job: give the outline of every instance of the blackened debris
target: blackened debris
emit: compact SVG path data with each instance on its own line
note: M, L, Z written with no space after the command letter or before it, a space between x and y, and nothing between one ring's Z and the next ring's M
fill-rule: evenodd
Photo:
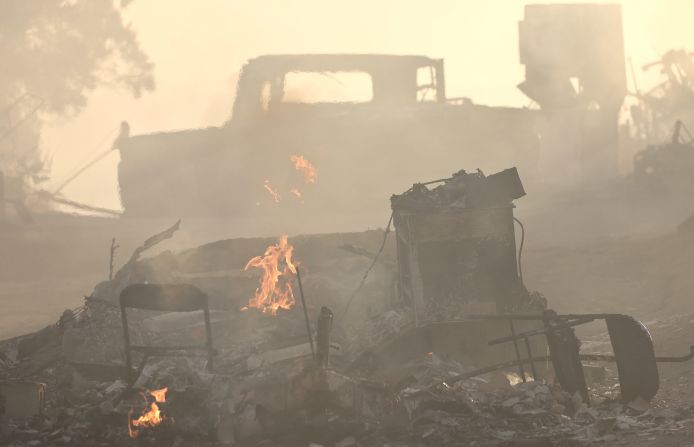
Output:
M443 184L431 189L427 187L427 183L418 183L402 194L391 196L391 203L394 210L424 211L431 211L446 208L480 208L507 205L513 200L522 197L526 194L516 168L513 167L488 176L479 170L474 173L469 173L464 170L460 170L447 179L443 180Z

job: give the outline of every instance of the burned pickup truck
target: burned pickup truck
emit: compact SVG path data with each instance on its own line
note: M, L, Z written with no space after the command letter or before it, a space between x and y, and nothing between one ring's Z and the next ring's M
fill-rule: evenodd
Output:
M270 210L300 209L304 216L379 210L384 196L407 185L412 177L438 177L449 172L451 165L468 165L491 171L512 163L529 175L537 155L538 139L533 129L534 112L521 109L475 105L468 99L447 98L443 60L420 56L369 55L268 55L253 59L243 68L238 83L232 118L222 126L124 138L118 145L121 156L119 179L122 203L126 214L132 216L203 216L267 214ZM319 174L306 183L292 165L292 159L309 161Z

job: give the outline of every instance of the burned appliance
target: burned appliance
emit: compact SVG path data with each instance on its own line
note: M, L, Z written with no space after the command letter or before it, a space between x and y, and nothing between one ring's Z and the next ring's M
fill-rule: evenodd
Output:
M520 305L524 292L517 264L512 200L524 196L525 192L516 168L512 168L486 177L481 171L470 173L461 170L450 178L412 185L405 193L391 197L393 218L397 239L397 252L400 297L413 307L416 321L450 320L474 313L510 312ZM427 186L435 183L442 183L434 189Z

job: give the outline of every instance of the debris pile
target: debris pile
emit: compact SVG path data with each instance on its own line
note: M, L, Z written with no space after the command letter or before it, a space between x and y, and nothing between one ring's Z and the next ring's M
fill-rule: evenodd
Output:
M474 173L468 173L464 169L454 174L449 178L425 183L416 183L403 194L392 196L391 201L394 210L425 211L440 210L446 208L460 209L469 208L480 208L504 205L510 205L512 200L523 197L525 192L516 168L512 168L487 176L479 170ZM443 183L431 189L426 186L436 183Z
M694 414L663 408L629 408L618 401L613 372L609 371L607 380L592 391L593 406L586 405L578 394L570 395L550 380L522 382L512 373L500 372L436 387L430 385L466 368L455 362L445 361L432 354L405 365L413 381L391 390L387 384L349 378L331 368L323 369L308 357L281 360L267 359L254 369L247 368L258 364L248 358L244 366L225 374L203 374L198 365L178 360L154 362L144 371L136 387L146 390L151 385L168 383L167 401L131 390L123 380L101 381L86 378L63 362L39 374L36 379L45 380L48 391L46 404L40 413L17 421L5 421L0 440L6 446L131 445L213 446L224 445L254 445L273 446L296 445L354 446L410 445L505 445L510 441L533 441L537 445L569 445L573 442L617 442L636 434L646 436L676 431ZM149 404L153 410L155 403L165 422L155 427L138 426L134 442L129 427L135 415Z
M110 281L99 284L80 308L65 311L56 324L35 333L0 343L0 444L15 447L88 445L257 446L509 445L513 442L544 445L621 440L630 435L674 431L690 413L648 405L659 386L656 361L680 362L694 356L656 358L649 332L637 319L617 314L560 315L545 309L545 302L524 290L517 263L511 200L523 194L515 169L492 175L458 173L435 189L415 187L392 200L397 242L388 246L385 231L292 238L221 241L179 253L165 252L145 260L141 254L176 233L179 223L146 241ZM608 324L603 345L611 344L615 355L582 353L573 327L600 319ZM616 370L582 364L585 359L617 362ZM344 311L347 298L358 300L353 312ZM377 255L362 247L373 247L382 245ZM644 385L629 379L648 379ZM426 236L426 225L436 237Z

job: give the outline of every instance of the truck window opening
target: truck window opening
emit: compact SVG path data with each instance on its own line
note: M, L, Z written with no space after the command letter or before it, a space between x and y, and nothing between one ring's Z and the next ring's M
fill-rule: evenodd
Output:
M373 84L371 76L367 73L361 72L290 72L285 75L283 103L364 103L371 102L373 98Z

